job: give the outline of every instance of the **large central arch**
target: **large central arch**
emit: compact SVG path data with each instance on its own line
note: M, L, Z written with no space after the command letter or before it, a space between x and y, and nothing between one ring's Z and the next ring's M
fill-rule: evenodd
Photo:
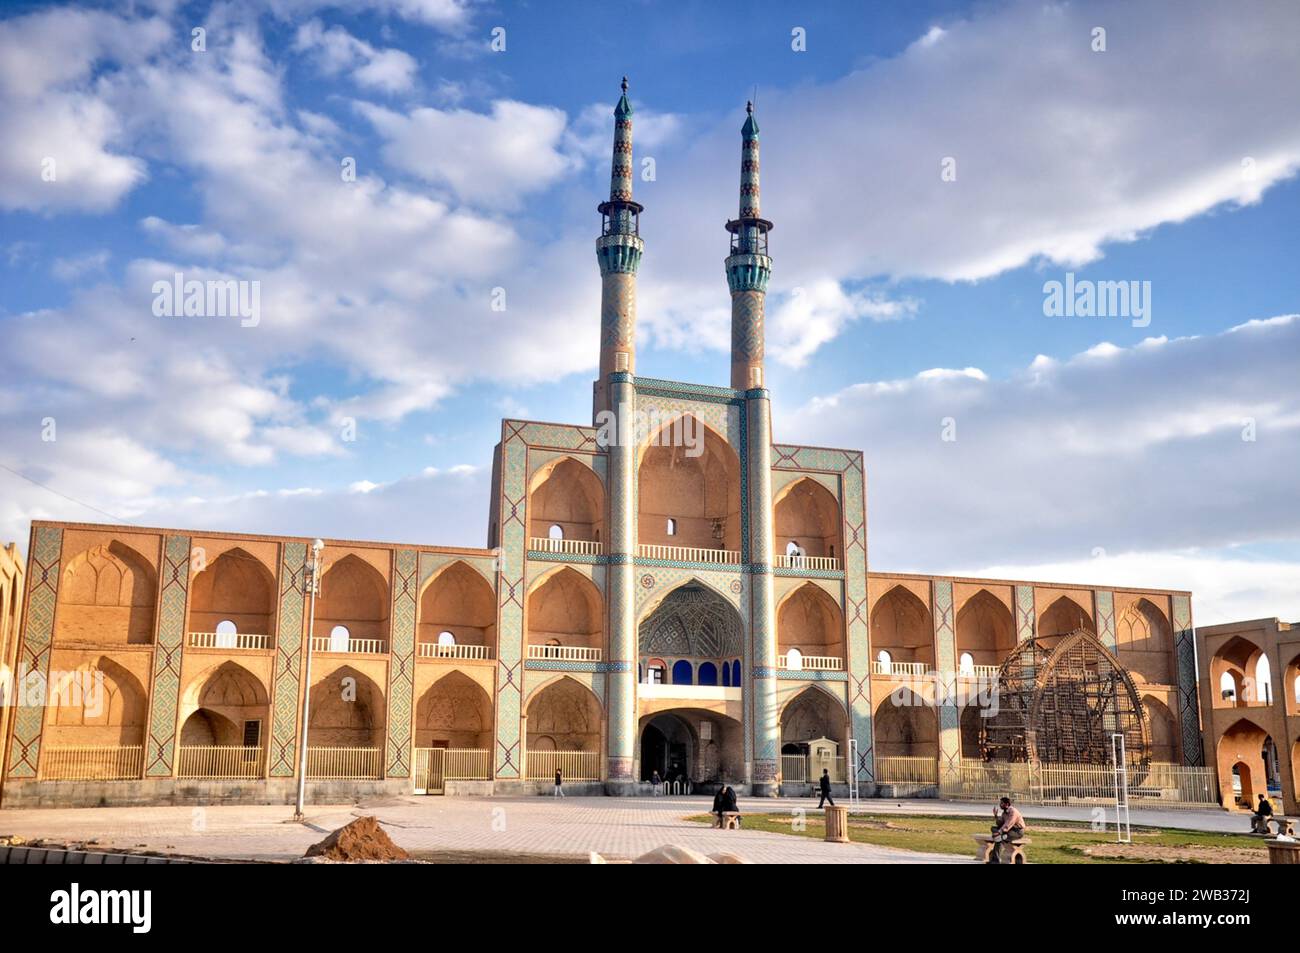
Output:
M668 423L642 448L638 471L638 536L641 544L737 551L741 548L740 462L736 452L723 438L690 414ZM673 437L680 433L691 439L686 445Z
M656 770L663 781L689 781L692 785L717 783L724 781L736 782L743 778L743 731L739 721L708 709L674 708L645 715L639 720L638 753L641 781L651 781Z
M638 650L641 672L648 672L651 659L665 660L673 684L721 685L731 680L729 674L741 657L743 644L743 623L738 613L728 601L705 585L692 582L680 586L668 594L639 625Z

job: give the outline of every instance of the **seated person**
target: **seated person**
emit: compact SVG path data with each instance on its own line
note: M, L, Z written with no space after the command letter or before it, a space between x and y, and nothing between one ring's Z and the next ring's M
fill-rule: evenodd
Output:
M1013 805L1010 797L1003 796L1000 800L999 805L994 811L995 822L991 829L991 835L998 842L1020 841L1023 837L1026 825L1023 816ZM989 853L990 863L998 863L997 847Z
M1251 820L1251 833L1269 833L1268 818L1272 817L1274 812L1271 804L1264 795L1260 793L1257 806Z

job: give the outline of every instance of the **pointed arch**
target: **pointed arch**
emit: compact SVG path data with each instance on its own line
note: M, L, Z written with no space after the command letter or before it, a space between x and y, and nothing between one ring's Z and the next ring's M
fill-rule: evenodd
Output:
M732 603L711 586L691 580L671 588L642 619L638 626L638 653L643 657L647 655L720 661L729 660L743 652L743 621Z
M106 655L83 664L54 684L45 732L46 740L54 746L131 746L143 744L147 715L147 693L142 683L131 671Z
M597 696L587 687L569 676L562 676L544 685L531 696L527 706L527 735L526 742L528 751L601 751L603 708Z
M549 538L551 527L559 527L562 539L596 541L605 538L605 489L599 477L590 466L571 456L563 456L542 466L530 479L528 502L529 536L533 538Z
M929 609L918 597L902 584L896 584L882 596L873 609L870 618L870 640L873 653L883 650L888 652L894 663L923 663L933 667L935 662L933 621Z
M968 652L974 665L999 665L1018 646L1011 612L1003 602L986 589L981 588L967 600L957 614L955 636L958 656Z
M440 568L424 585L418 602L417 633L419 643L437 643L442 632L450 632L458 644L485 645L495 651L497 641L496 636L497 610L495 593L484 577L462 560L455 560Z
M1143 696L1142 703L1146 715L1150 740L1149 747L1152 761L1158 763L1181 764L1180 737L1175 716L1165 703L1154 695L1148 694Z
M741 463L734 448L720 435L692 413L679 414L648 437L638 450L638 535L642 544L736 551L741 548L740 489ZM668 535L668 520L674 520L674 533Z
M190 590L188 631L214 632L222 621L232 621L238 633L270 635L274 628L276 582L270 570L259 560L242 548L235 547L224 552L193 578Z
M845 658L845 646L843 614L839 606L824 589L812 582L806 582L786 595L777 608L777 631L778 655L786 655L792 649L797 649L804 655Z
M58 595L55 636L56 640L136 644L147 644L153 642L157 583L156 575L151 565L140 553L118 540L93 546L70 560L63 572Z
M1267 772L1262 753L1270 737L1267 731L1248 716L1238 719L1221 734L1216 747L1221 799L1225 807L1252 808L1258 794L1265 793Z
M1118 655L1124 664L1148 683L1172 684L1175 679L1173 662L1174 650L1171 626L1165 614L1150 600L1142 597L1124 610L1117 622L1117 643Z
M1038 639L1049 647L1062 637L1080 628L1093 633L1097 631L1095 623L1090 612L1069 596L1063 595L1055 600L1040 614L1036 632Z
M549 572L534 583L527 598L527 644L532 645L554 645L593 648L602 648L604 643L604 602L600 591L590 579L570 567L566 566Z
M321 577L320 593L316 605L316 615L313 636L326 638L336 626L344 626L352 639L375 639L383 641L387 639L390 604L389 588L382 574L359 556L350 553L329 565Z
M842 700L818 685L810 685L788 699L781 708L779 717L781 745L796 744L827 737L837 743L840 756L846 754L849 734L849 716Z
M417 704L415 726L417 747L439 747L485 749L492 748L493 726L493 704L484 688L462 672L452 671L437 680L424 693Z
M1265 704L1263 690L1256 685L1256 676L1259 659L1263 656L1262 647L1250 639L1238 635L1224 642L1213 655L1210 662L1213 708L1239 708ZM1218 689L1230 678L1234 687L1232 697L1224 697L1224 692Z
M904 689L891 692L877 705L873 726L875 754L879 757L938 757L938 722L934 708L916 693Z
M312 686L309 725L311 747L370 748L383 747L386 711L384 692L371 678L349 665L343 665L328 673Z
M789 545L795 541L806 556L843 558L841 507L832 493L812 477L804 476L790 483L776 495L774 502L775 556L785 555Z

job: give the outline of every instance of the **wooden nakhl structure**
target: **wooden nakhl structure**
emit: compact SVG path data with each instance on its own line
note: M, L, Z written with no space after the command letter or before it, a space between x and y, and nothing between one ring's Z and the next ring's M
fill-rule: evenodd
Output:
M982 720L980 747L983 760L1078 765L1111 765L1112 737L1123 733L1127 764L1144 766L1150 763L1149 736L1145 713L1135 683L1116 657L1090 631L1081 628L1062 636L1028 639L1003 663L999 675L998 715Z

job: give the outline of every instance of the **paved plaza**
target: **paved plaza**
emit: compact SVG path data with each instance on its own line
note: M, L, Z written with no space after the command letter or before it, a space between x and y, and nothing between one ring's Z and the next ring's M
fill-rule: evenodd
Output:
M665 844L682 845L706 853L729 851L756 863L917 863L968 862L968 857L914 852L861 844L829 844L817 839L748 830L722 832L684 819L709 810L708 798L477 798L407 797L354 805L309 807L306 824L292 823L290 806L237 806L6 810L0 813L0 834L78 843L96 838L101 846L207 857L283 862L301 857L308 846L359 816L375 814L397 844L409 851L459 851L587 856L592 850L609 859L629 859ZM1242 818L1222 812L1134 812L1133 823L1216 831L1240 831ZM870 813L950 813L981 816L989 811L985 805L934 801L867 800L861 808ZM740 808L746 813L783 813L802 808L815 817L814 801L795 799L743 799ZM1092 820L1090 808L1030 808L1025 809L1028 819Z

